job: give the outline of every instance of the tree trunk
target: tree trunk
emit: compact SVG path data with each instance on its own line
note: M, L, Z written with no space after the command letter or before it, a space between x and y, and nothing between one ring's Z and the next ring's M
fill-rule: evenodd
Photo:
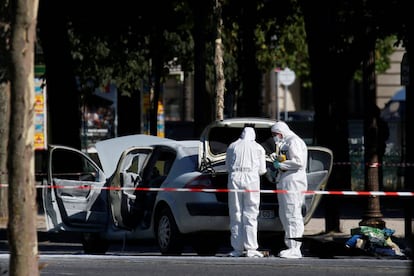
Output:
M7 193L8 189L6 185L8 184L8 174L7 166L8 146L9 124L9 120L10 112L9 114L10 96L10 84L8 81L2 82L0 81L0 139L0 203L0 219L6 219L8 214Z
M39 275L38 260L37 228L36 222L37 214L34 170L34 52L38 1L32 1L16 0L12 5L13 9L11 12L12 16L11 55L11 100L9 152L8 158L9 184L9 207L8 233L10 256L10 275L28 276Z
M10 89L10 77L8 67L10 63L9 50L10 29L9 14L9 5L0 6L0 17L3 22L0 25L0 115L1 113L0 120L0 185L8 184L7 158L9 129ZM8 214L7 193L8 190L6 186L0 186L0 219L6 219Z
M133 134L142 133L141 126L141 115L142 113L141 108L141 104L140 95L141 91L134 91L129 95L123 95L122 91L118 90L117 97L118 106L120 106L123 108L118 109L117 117L117 132L118 136L133 135Z
M164 59L162 55L163 39L161 35L160 26L156 25L152 33L151 40L152 57L151 80L151 90L152 96L150 100L150 134L156 136L157 136L158 132L158 108L160 100L161 90L161 80L163 72L163 65Z
M365 176L365 190L370 191L379 191L379 173L382 164L379 164L378 149L378 129L379 111L376 111L376 88L375 65L375 40L373 39L371 43L371 49L364 60L363 66L364 86L364 104L365 108L364 121L364 144ZM367 206L362 220L359 224L383 229L385 227L385 223L382 219L382 215L380 211L380 198L377 196L370 196L367 200Z
M221 38L222 34L222 12L221 14L222 7L222 3L220 0L216 0L216 10L217 30L217 34L215 52L215 57L216 79L216 120L224 120L224 102L225 80L223 68L223 54L222 47L223 47Z
M39 13L39 34L43 51L46 73L48 119L48 144L59 144L72 147L77 149L81 149L81 125L80 94L77 87L75 78L67 28L66 10L62 9L62 2L51 0L44 0L40 2Z
M406 51L409 65L408 76L408 83L405 84L406 94L405 124L405 134L406 148L405 153L406 159L405 161L408 166L414 164L414 143L412 143L414 136L414 132L410 131L410 127L414 124L414 54L414 23L411 17L410 7L408 7L409 3L408 1L402 17L407 19L407 35L408 33ZM404 201L405 221L405 235L406 241L411 247L412 250L414 246L413 218L414 212L414 197L409 197ZM414 177L414 169L409 167L404 170L405 183L404 184L407 191L414 191L414 185L413 181ZM412 271L414 271L414 262L412 262Z
M255 30L257 22L257 1L243 0L245 1L241 1L240 30L241 46L239 68L241 78L242 86L241 94L237 101L237 116L258 117L263 116L262 112L263 102L261 94L261 83L262 85L261 76L261 72L259 71L256 59Z
M195 19L193 32L194 36L194 107L196 107L194 111L194 121L195 125L194 132L194 137L198 137L201 135L202 131L211 121L213 116L212 113L212 100L206 88L206 45L208 42L206 38L206 34L207 32L206 27L208 24L208 15L210 8L208 1L195 1L197 0L191 2L194 10L194 19Z
M330 148L333 152L338 165L334 165L330 179L327 188L329 190L339 190L350 189L349 183L351 183L350 166L340 165L349 163L348 140L347 102L348 94L348 89L345 85L337 86L338 83L345 84L350 82L355 69L351 66L353 55L347 52L340 54L330 51L330 46L335 43L335 39L337 31L333 25L332 20L329 16L332 12L329 5L326 5L322 8L313 6L309 1L302 1L302 5L304 12L311 68L312 88L314 91L315 117L314 136L316 144ZM323 200L325 207L325 224L326 232L340 232L340 210L342 198L335 196L328 195ZM332 87L336 87L336 91L332 91Z

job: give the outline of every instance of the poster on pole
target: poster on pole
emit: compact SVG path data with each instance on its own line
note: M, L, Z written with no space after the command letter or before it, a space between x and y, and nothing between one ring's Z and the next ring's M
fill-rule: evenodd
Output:
M34 129L35 127L34 136L34 150L43 150L47 149L47 132L46 125L47 127L46 120L47 111L46 98L46 88L45 81L40 78L35 78L34 83L35 92L34 121Z

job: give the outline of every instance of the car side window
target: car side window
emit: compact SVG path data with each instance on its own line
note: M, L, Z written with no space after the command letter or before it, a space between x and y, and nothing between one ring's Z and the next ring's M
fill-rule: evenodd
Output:
M153 155L154 159L149 164L151 168L148 168L150 173L148 180L148 185L154 187L159 187L168 175L170 171L176 156L176 153L168 150L159 150Z
M83 156L75 151L71 151L59 149L55 149L53 152L52 165L52 177L55 178L55 177L63 179L71 180L88 181L92 182L99 181L99 172L97 168Z
M125 158L122 166L121 173L121 182L123 186L128 187L135 187L141 183L142 182L142 178L141 177L140 172L145 161L148 156L148 153L138 152L140 153L134 152L130 152Z

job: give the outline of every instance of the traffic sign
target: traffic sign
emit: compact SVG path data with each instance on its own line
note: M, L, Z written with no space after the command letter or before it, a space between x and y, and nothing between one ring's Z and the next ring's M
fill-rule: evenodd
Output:
M292 85L295 80L295 75L294 71L290 70L289 68L285 68L285 69L279 72L278 75L278 79L281 84L287 86Z

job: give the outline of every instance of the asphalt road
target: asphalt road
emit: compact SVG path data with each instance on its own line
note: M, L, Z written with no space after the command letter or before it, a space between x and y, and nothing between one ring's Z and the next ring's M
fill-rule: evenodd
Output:
M126 256L112 255L99 256L78 254L74 255L62 255L41 255L39 261L41 267L40 274L57 276L70 275L80 275L84 276L95 275L103 276L144 275L170 276L175 275L288 275L403 275L411 275L411 262L404 260L386 260L371 258L344 258L330 259L308 258L298 260L275 258L277 257L256 258L205 257L191 256L170 257L154 256ZM8 273L8 255L0 254L0 268L4 273Z

